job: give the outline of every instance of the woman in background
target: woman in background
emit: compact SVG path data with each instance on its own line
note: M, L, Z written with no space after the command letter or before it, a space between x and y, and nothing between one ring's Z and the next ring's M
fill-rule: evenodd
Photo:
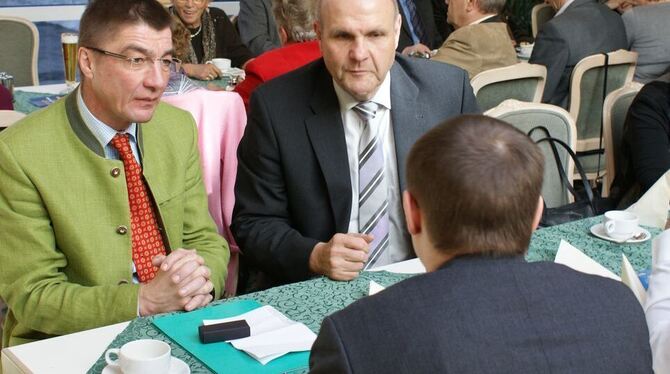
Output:
M208 62L215 58L227 58L231 60L231 66L243 69L252 57L251 53L241 41L237 32L224 11L218 8L212 8L208 7L210 0L172 0L171 13L176 15L188 29L190 33L190 45L189 52L184 60L183 68L188 76L203 80L211 80L220 76L222 72L212 64Z

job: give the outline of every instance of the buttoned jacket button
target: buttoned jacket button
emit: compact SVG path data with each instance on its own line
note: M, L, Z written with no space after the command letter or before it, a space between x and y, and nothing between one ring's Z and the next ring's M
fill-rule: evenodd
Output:
M117 178L121 173L121 172L120 168L116 167L115 167L111 169L110 173L112 177Z
M117 234L121 235L125 235L128 231L128 230L127 226L123 225L119 225L116 230Z
M120 285L129 284L129 281L125 279L122 279L118 281L117 285Z

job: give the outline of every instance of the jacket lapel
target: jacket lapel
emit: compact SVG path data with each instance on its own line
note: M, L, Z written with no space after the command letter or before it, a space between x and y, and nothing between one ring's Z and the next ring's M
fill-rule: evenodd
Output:
M422 123L425 104L417 102L419 89L396 61L393 65L391 71L391 115L393 131L395 142L398 175L400 191L405 190L405 161L408 153L415 141L422 135L422 131L416 131L423 126L415 126L412 124Z
M338 100L334 90L331 78L324 65L314 85L315 89L310 104L314 115L305 119L306 130L323 175L331 204L332 212L337 232L347 232L351 209L351 198L352 194L346 143Z

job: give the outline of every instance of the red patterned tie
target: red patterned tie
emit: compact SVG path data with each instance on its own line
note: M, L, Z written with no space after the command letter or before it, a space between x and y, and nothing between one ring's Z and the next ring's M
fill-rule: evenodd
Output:
M128 134L117 134L111 141L112 146L117 150L124 165L127 188L128 192L131 222L132 256L139 280L143 283L154 278L158 269L152 265L151 259L157 255L166 253L153 208L152 203L142 176L142 170L132 152L129 141Z

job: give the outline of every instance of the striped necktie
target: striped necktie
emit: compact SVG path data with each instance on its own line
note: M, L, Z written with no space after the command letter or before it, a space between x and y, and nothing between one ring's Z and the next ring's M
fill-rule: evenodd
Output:
M129 201L131 226L132 259L134 263L139 280L143 283L152 280L158 270L152 263L152 258L157 255L166 253L164 245L149 193L143 177L142 169L135 159L130 146L128 134L116 134L110 143L118 152L124 167Z
M359 116L364 123L364 128L359 145L359 226L359 232L373 235L374 239L370 246L368 262L364 265L364 270L369 268L375 264L389 244L389 220L387 190L387 183L384 174L384 164L383 147L379 138L374 134L370 121L375 118L379 105L373 102L368 101L360 103L353 108L354 112Z
M415 35L418 39L418 42L428 45L425 39L425 32L417 11L416 6L414 0L400 0L405 3L406 7L408 20L407 21L411 23ZM414 41L415 45L417 41Z

